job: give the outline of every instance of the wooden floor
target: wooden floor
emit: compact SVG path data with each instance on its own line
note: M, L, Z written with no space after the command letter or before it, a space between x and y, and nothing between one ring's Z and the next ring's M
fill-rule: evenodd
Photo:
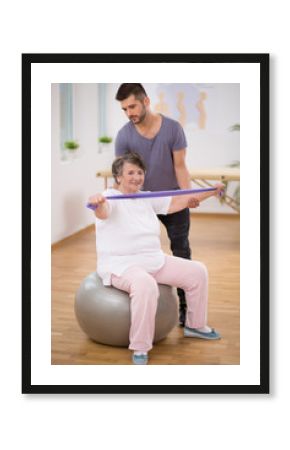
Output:
M240 356L240 328L239 324L240 274L240 243L239 239L240 223L238 215L210 215L192 214L191 219L190 241L192 252L192 259L202 260L207 266L209 273L209 300L208 323L222 333L222 339L218 341L205 341L197 339L183 339L182 328L176 326L165 339L156 344L150 354L149 364L161 365L165 364L176 365L217 365L239 364ZM75 293L84 277L95 270L96 262L94 227L89 228L53 246L52 251L52 364L59 365L83 365L87 364L104 365L120 364L124 365L131 364L131 352L126 348L106 346L92 341L81 330L75 318L74 311L74 299ZM162 225L162 246L165 252L170 253L166 232Z

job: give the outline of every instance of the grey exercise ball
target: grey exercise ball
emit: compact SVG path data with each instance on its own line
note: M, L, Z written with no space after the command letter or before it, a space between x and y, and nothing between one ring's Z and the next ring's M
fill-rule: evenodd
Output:
M104 286L99 276L94 272L85 278L81 284L76 294L75 303L75 313L80 326L85 333L93 340L97 342L114 346L129 346L130 310L130 302L129 295L125 292L110 286ZM160 293L156 317L154 342L160 341L168 334L177 323L178 315L178 308L177 297L174 295L172 287L160 284L159 287Z

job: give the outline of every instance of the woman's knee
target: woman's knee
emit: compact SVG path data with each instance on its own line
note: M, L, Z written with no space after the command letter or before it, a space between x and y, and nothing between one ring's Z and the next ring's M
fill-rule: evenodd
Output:
M186 287L190 289L197 286L203 284L201 285L207 284L208 280L208 271L206 266L204 263L197 261L190 261L190 268L188 265L188 270L186 276Z
M149 298L156 299L159 297L159 290L158 285L156 281L151 275L146 272L142 273L141 271L140 273L136 274L132 283L131 288L131 295L138 294L139 294L143 297Z
M199 261L194 261L196 265L196 271L198 272L199 276L203 278L207 278L208 276L208 270L205 264Z

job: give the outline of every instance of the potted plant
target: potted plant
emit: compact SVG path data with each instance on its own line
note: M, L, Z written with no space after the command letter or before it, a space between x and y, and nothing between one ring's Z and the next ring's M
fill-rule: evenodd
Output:
M104 135L100 137L99 136L98 142L100 143L99 148L99 153L102 153L102 151L104 147L105 144L105 146L109 144L114 140L111 137Z
M99 138L99 142L102 143L111 143L113 139L110 137L106 136L102 136Z
M240 183L238 183L232 195L232 196L236 203L238 210L240 209ZM225 202L225 197L227 194L229 183L228 181L223 181L224 185L225 185L224 196L220 198L220 202L223 203ZM229 128L229 131L240 131L240 124L236 123ZM240 167L240 161L234 161L234 162L228 165L228 167L232 167L235 168Z
M230 131L240 131L240 125L241 124L237 123L235 124L230 127Z
M78 149L79 147L79 145L77 141L73 140L67 140L69 141L65 141L64 144L65 149L72 151L74 151Z
M76 155L76 151L79 147L79 145L77 141L73 140L68 140L63 143L63 146L62 159L66 161L66 160L70 160L75 159Z

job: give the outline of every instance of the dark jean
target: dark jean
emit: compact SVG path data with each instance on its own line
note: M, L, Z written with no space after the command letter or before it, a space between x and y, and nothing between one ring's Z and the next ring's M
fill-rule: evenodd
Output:
M168 237L170 241L171 250L174 256L181 257L187 259L191 259L191 253L188 236L189 236L190 220L190 216L189 209L187 208L178 212L166 215L158 215L159 220L161 221L166 228ZM179 303L180 310L186 310L185 292L179 288L177 290L180 302Z

